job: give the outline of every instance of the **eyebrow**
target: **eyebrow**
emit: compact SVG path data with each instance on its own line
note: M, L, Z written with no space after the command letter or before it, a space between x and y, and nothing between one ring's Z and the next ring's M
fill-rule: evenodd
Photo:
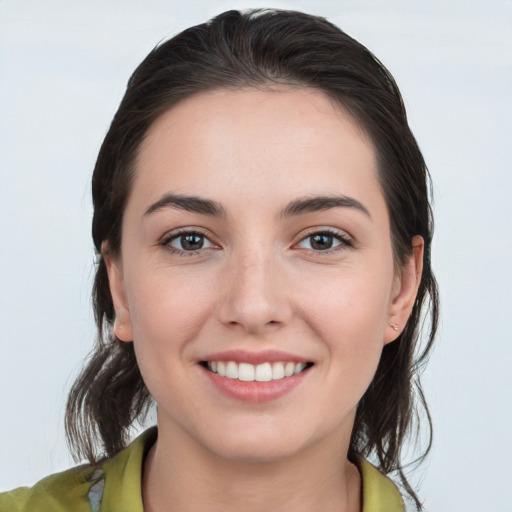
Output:
M153 204L145 211L144 216L149 215L165 208L172 208L210 216L221 217L226 217L226 212L222 205L215 201L202 198L195 196L187 196L170 193L165 193L158 201Z
M366 207L356 199L342 195L332 195L328 196L317 196L300 198L291 202L281 211L280 216L285 218L298 215L317 212L340 207L349 208L353 208L360 211L371 218L370 214ZM144 214L146 216L166 208L171 208L206 215L217 217L226 217L227 213L223 206L217 201L207 199L196 196L188 196L171 193L166 193L157 201L148 207Z
M344 195L330 195L328 196L317 196L300 198L289 203L281 212L281 217L288 217L308 213L312 213L340 207L347 208L353 208L360 211L370 218L372 218L368 210L362 203L355 199Z

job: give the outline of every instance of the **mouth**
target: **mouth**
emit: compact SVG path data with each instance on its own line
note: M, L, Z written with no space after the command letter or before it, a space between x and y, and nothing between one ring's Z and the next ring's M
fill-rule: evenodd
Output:
M289 378L304 372L313 366L313 362L298 362L288 361L266 362L255 365L246 362L224 361L201 361L201 365L206 369L211 372L225 378L245 382L264 382L277 381Z

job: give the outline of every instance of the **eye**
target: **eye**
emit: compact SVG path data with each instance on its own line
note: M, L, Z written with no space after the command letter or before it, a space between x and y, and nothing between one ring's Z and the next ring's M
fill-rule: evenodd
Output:
M311 234L301 240L296 246L300 248L315 251L328 251L333 249L335 250L341 246L353 246L347 236L340 233L334 233L330 231L319 231Z
M203 234L199 232L188 231L173 234L162 243L173 252L193 252L208 248L215 247L213 243Z

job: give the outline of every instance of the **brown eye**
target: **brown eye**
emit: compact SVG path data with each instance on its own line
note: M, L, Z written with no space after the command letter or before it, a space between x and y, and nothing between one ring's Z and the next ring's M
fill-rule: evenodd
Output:
M204 248L213 247L213 245L203 234L194 232L188 232L179 234L171 238L167 243L167 245L176 250L186 252L192 251L196 251L200 250Z
M181 245L184 250L197 250L202 248L204 244L204 237L200 235L196 234L188 234L186 235L181 235L179 238Z
M324 250L332 248L334 242L334 238L331 234L321 233L320 234L316 234L310 237L311 241L310 242L311 248L315 250Z
M324 251L334 250L342 246L352 247L351 241L350 241L345 234L339 233L334 233L327 231L313 233L306 237L299 242L298 247L304 249L321 252Z

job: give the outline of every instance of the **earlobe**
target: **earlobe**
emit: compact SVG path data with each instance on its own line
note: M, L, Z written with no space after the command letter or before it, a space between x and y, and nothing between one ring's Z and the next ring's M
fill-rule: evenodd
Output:
M133 333L130 312L126 298L123 279L123 272L119 258L115 257L109 252L107 242L102 243L102 256L106 265L109 282L110 291L113 302L115 312L115 316L113 328L115 336L120 340L125 342L129 342L133 341Z
M384 343L386 344L395 340L403 331L411 313L415 302L422 275L423 265L424 241L421 236L417 235L412 238L412 252L410 258L401 270L400 274L396 276L396 284L394 288L389 310L388 321L385 330Z

